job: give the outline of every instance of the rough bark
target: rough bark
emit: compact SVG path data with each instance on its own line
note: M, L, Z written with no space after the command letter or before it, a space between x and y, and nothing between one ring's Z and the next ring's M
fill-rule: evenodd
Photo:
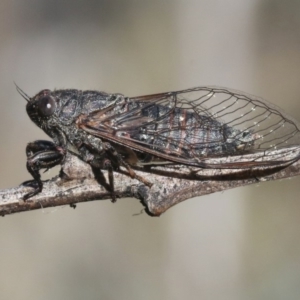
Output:
M29 192L31 187L21 185L17 187L3 190L0 191L0 215L4 215L37 209L64 205L68 204L73 205L77 203L98 200L107 200L111 199L111 195L93 179L91 167L72 155L68 155L62 169L61 174L48 181L44 182L44 187L41 193L30 199L25 201L22 200L23 195ZM115 189L119 198L129 197L133 197L141 201L147 213L152 216L159 216L171 207L183 201L191 198L246 185L257 183L257 179L253 178L238 180L188 180L184 179L187 173L191 171L189 168L181 168L182 175L176 176L181 178L177 178L139 172L137 173L153 183L153 186L150 188L136 180L134 180L123 174L114 172L115 185ZM296 176L300 174L300 163L297 161L291 165L273 174L259 179L261 181L265 181L281 179Z

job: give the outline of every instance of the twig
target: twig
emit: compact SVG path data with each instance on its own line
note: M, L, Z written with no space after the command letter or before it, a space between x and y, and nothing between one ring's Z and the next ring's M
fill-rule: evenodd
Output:
M27 186L21 185L17 187L0 191L0 215L4 215L37 209L65 205L69 205L73 206L77 203L90 201L111 199L111 195L93 179L93 175L89 166L74 156L68 155L64 164L60 175L44 183L43 192L25 201L22 200L23 195L29 192L31 188ZM148 214L152 216L159 216L171 207L183 201L191 198L250 184L257 183L257 179L232 180L222 181L207 180L203 181L169 177L152 174L147 173L146 178L153 183L151 189L139 182L130 178L124 174L114 173L115 185L115 189L119 198L132 197L139 199L144 206ZM297 161L281 171L260 179L260 181L265 181L281 179L300 175L300 163ZM182 168L181 172L183 178L186 170L191 170ZM140 176L145 176L145 173L137 172Z

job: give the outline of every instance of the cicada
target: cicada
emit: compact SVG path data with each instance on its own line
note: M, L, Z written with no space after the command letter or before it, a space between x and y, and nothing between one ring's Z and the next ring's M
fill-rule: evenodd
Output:
M198 87L179 91L134 97L127 97L121 94L111 94L98 91L69 89L51 90L45 89L31 98L18 87L18 91L27 102L26 109L31 120L52 138L53 142L40 140L28 144L26 149L27 159L27 168L35 183L33 191L25 195L23 199L28 199L42 191L43 185L40 174L40 169L48 169L63 162L67 152L74 154L90 165L98 182L111 193L113 202L116 198L114 188L113 172L122 172L133 178L138 180L151 187L152 183L147 181L144 177L136 174L136 170L170 176L180 176L180 168L187 168L191 171L184 175L186 179L199 180L207 179L216 180L257 177L272 173L286 167L300 158L299 137L299 124L280 109L266 101L239 91L216 87ZM103 173L103 170L108 170L108 183Z

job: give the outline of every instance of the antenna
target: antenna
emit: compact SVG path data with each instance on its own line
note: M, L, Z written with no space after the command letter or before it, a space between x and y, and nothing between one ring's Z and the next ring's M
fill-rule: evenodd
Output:
M14 81L14 83L16 87L16 89L21 96L28 102L32 99L17 85Z

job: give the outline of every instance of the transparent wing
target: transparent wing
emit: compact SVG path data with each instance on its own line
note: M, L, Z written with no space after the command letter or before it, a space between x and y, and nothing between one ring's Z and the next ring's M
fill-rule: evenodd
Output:
M165 160L189 165L207 168L247 168L289 163L299 158L300 154L299 142L300 142L299 124L279 108L266 101L242 92L216 87L198 87L193 89L129 98L122 98L106 108L81 117L80 127L94 135L137 151L146 153Z

